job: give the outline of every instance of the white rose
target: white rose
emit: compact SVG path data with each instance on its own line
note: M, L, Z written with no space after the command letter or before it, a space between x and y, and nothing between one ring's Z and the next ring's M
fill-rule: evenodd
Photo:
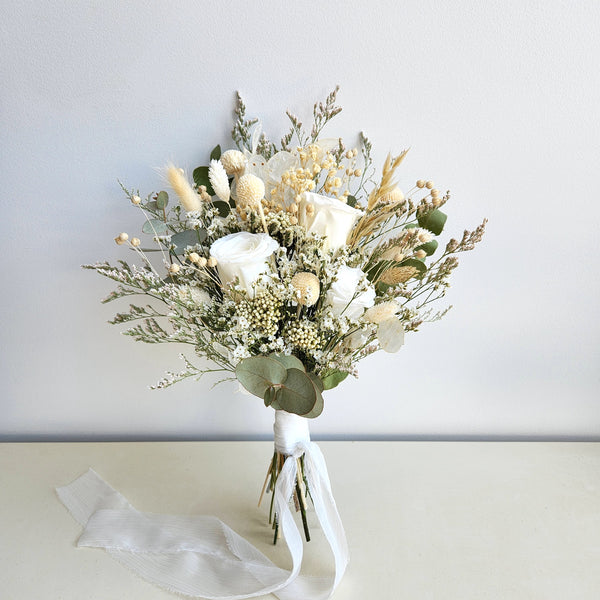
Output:
M346 244L350 233L358 219L363 213L340 200L324 196L307 191L300 203L298 216L300 224L304 226L308 232L312 232L326 237L326 248L334 250ZM314 211L310 215L306 209L310 204Z
M345 316L351 319L356 320L362 316L364 309L373 306L376 294L374 289L371 285L364 291L357 294L356 290L364 276L363 271L359 268L352 268L345 266L341 266L338 271L337 276L337 280L332 284L327 293L326 298L327 304L331 306L333 313L337 316Z
M250 297L254 296L253 285L261 274L271 272L270 258L279 245L275 240L265 233L254 234L247 232L240 232L227 235L214 242L210 249L210 254L217 260L217 269L223 285L234 281L237 277L241 286L246 289Z

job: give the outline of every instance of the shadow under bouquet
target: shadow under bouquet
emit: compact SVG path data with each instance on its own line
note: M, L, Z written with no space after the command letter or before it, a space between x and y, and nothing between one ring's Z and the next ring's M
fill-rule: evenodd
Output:
M164 169L172 194L165 190L142 197L139 192L122 187L144 218L141 229L149 243L121 232L114 241L132 250L140 263L137 267L123 260L114 266L105 262L86 266L119 284L104 302L128 296L145 296L147 303L130 304L128 312L118 313L111 323L130 325L125 334L145 343L179 343L191 346L191 356L183 356L184 370L168 374L153 387L160 388L208 373L223 374L222 380L235 379L275 412L275 448L262 492L275 493L282 473L289 479L286 502L293 498L309 540L305 509L316 497L306 460L309 419L320 416L324 406L323 394L357 373L357 362L377 351L398 352L407 333L416 332L423 322L437 320L444 315L430 306L444 295L459 253L472 249L482 239L485 223L440 247L438 240L447 218L443 209L451 195L424 178L403 192L397 184L397 172L408 151L386 158L380 174L373 168L371 143L362 132L356 147L347 148L341 139L323 137L323 129L341 109L336 103L337 87L323 102L314 104L312 125L308 129L289 111L290 129L277 146L266 137L257 119L250 119L238 93L232 135L236 148L222 151L220 144L213 149L207 164L196 168L190 176L173 164ZM281 515L272 500L270 516L277 540Z

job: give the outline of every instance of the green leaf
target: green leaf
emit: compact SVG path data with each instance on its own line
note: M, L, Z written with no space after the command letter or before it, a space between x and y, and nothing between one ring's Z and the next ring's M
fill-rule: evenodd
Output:
M154 212L158 212L158 207L156 201L148 201L147 203L143 205L143 208Z
M348 206L352 207L352 208L356 207L357 203L357 200L355 196L349 195L347 198L347 202Z
M419 246L414 250L424 250L427 255L430 256L436 251L438 247L438 243L437 240L432 240L430 241L425 243L420 246Z
M329 374L322 378L322 383L325 390L333 389L340 383L347 378L348 374L349 373L336 370L329 373Z
M410 266L416 268L421 274L425 272L427 268L423 261L416 259L409 258L399 263L399 266Z
M185 250L188 246L193 246L201 242L200 241L199 234L197 230L187 230L174 234L171 238L171 243L175 246L174 255L180 255L184 254Z
M221 147L222 146L218 145L213 148L213 149L210 154L210 160L219 160L221 156Z
M194 169L193 174L193 179L197 186L205 185L207 192L210 196L216 195L210 183L208 175L209 166L201 166Z
M310 377L303 371L293 368L287 370L287 377L277 392L276 400L282 409L288 412L297 414L302 416L311 412L317 402L317 396L319 393Z
M324 390L324 385L321 379L314 373L308 372L307 374L311 379L319 391L319 392L323 392Z
M310 412L302 416L306 418L315 418L319 416L322 412L324 407L324 403L323 398L321 392L317 391L316 400L315 404Z
M167 226L165 222L161 220L155 219L151 219L145 222L142 228L142 232L147 234L154 235L165 235L167 232Z
M418 222L420 226L430 231L436 235L439 235L443 230L447 217L447 215L438 209L433 210L418 217Z
M231 210L230 205L226 202L218 200L213 202L214 207L217 208L220 217L227 217L229 214Z
M264 403L266 407L271 406L275 398L278 389L272 386L266 389L264 397Z
M235 371L236 377L247 391L259 397L264 399L267 389L274 385L281 384L286 380L287 374L285 367L275 360L265 356L255 356L244 359L237 364Z
M168 198L169 200L168 193L165 191L160 191L157 196L156 201L156 205L158 209L163 210L165 209L168 204Z
M299 370L305 371L305 367L300 359L293 355L286 355L279 353L273 353L269 355L269 357L281 363L286 369L295 368Z

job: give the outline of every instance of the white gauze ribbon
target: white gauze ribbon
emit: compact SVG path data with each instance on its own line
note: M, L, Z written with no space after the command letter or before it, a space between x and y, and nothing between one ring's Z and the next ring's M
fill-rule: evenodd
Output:
M76 545L103 548L114 558L147 580L169 591L210 600L239 600L273 593L282 600L324 600L330 597L343 575L348 561L348 550L344 531L332 493L324 457L316 444L310 441L307 419L276 410L274 429L275 449L288 456L276 481L274 503L281 531L292 557L292 570L281 569L251 544L215 517L166 515L140 512L91 469L69 485L57 489L58 496L74 517L85 528ZM304 453L305 474L316 514L334 557L334 574L329 577L314 577L299 575L303 556L303 541L290 508L290 502L297 476L297 460Z

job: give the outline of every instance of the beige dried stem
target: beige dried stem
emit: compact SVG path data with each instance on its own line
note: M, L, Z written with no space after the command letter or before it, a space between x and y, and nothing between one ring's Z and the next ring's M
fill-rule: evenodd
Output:
M401 200L390 202L380 202L389 197L398 184L394 179L395 172L404 159L408 152L408 149L402 152L398 157L394 158L389 153L382 169L382 178L380 184L373 190L369 196L366 213L358 222L352 233L350 242L351 247L357 245L362 239L371 235L382 222L389 218L390 215L395 212Z

